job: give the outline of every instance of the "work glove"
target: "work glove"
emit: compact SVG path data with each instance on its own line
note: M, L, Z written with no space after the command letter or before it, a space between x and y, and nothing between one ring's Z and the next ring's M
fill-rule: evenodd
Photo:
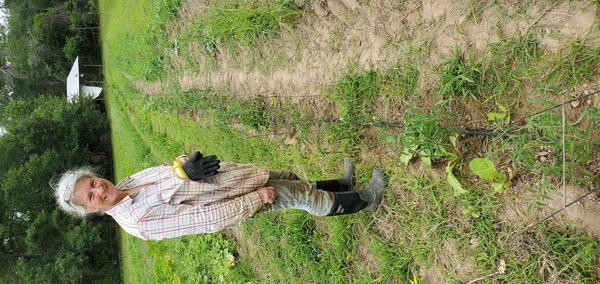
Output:
M220 161L213 155L204 157L198 150L183 164L183 168L185 172L191 180L199 180L206 179L216 174L218 169L221 167L219 165Z

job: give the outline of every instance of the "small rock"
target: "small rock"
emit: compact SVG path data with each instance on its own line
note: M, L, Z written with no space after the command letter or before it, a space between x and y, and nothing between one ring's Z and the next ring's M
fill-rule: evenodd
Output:
M584 90L584 95L588 95L590 93L589 90Z
M572 108L576 108L580 104L579 101L575 101L571 102L571 104Z

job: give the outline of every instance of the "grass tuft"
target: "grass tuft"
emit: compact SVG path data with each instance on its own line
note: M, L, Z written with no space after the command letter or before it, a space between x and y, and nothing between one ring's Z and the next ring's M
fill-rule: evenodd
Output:
M271 2L258 2L260 3L242 1L218 3L211 7L207 15L199 23L197 28L200 32L203 38L206 49L210 52L214 52L220 44L224 44L228 46L236 45L249 46L253 46L262 38L271 36L280 30L282 26L294 23L296 17L302 12L294 5L294 1L286 0L278 0Z
M469 53L467 58L462 54L459 48L456 48L455 55L444 63L443 71L440 76L440 80L442 85L438 93L443 97L448 99L465 98L477 99L482 90L482 86L485 85L484 73L485 71L481 63L477 62L473 53Z

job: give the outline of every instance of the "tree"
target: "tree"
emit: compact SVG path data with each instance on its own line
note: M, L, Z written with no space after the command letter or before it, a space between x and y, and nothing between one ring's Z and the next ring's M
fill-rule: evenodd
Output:
M6 133L0 137L0 212L0 260L7 268L13 269L21 281L36 283L63 283L80 282L84 275L88 279L101 277L103 274L98 269L106 269L107 265L111 266L115 264L102 262L99 266L93 264L113 252L116 246L108 244L114 240L114 230L103 230L106 219L101 219L100 223L84 221L70 217L57 208L49 181L68 169L87 164L91 151L107 151L107 144L100 139L109 133L108 122L105 116L89 98L83 98L72 104L61 97L42 96L34 100L10 102L6 107L1 122L6 128Z
M85 27L98 27L97 0L71 0L61 1L21 0L19 1L6 1L5 5L10 11L8 22L8 30L2 33L0 40L0 49L11 66L1 63L0 76L4 77L4 81L14 92L11 97L16 100L38 96L39 94L64 95L65 80L74 59L78 55L93 59L93 64L100 64L99 44L96 33L90 33Z

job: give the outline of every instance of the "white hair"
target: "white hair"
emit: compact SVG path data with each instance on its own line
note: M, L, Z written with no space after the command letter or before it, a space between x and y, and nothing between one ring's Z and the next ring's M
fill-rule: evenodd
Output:
M74 199L74 193L78 182L83 178L93 178L99 176L89 168L78 168L80 169L71 170L63 173L58 182L53 185L55 192L55 196L58 204L63 211L77 217L83 218L90 215L86 207L77 203Z

